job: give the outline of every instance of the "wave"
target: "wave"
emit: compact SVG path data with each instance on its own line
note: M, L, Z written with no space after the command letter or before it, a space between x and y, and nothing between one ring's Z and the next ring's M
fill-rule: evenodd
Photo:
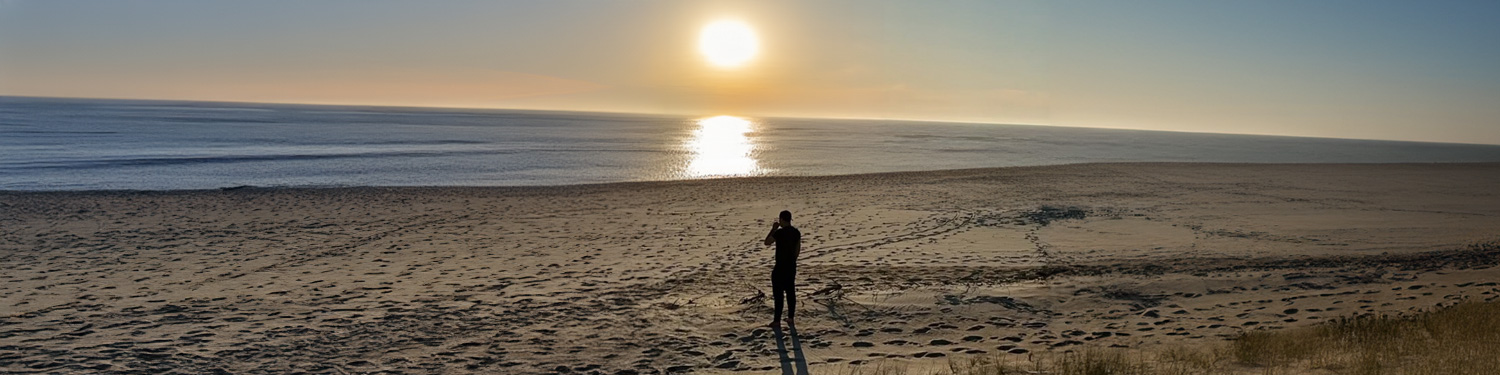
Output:
M111 131L60 131L38 130L8 130L3 133L20 134L118 134L121 132ZM0 126L7 126L5 125L0 123ZM18 126L25 126L23 125L15 125Z
M120 117L140 120L182 123L198 123L221 124L246 123L264 124L283 123L282 121L273 120L242 118L225 118L209 117L187 116L120 116Z
M153 157L78 160L68 161L40 161L0 163L0 170L70 170L107 169L123 167L217 164L228 164L237 163L348 159L419 158L488 155L508 155L532 153L578 153L579 149L535 148L525 149L477 150L413 151L409 150L328 154L289 154ZM615 149L590 148L589 151L657 153L669 153L673 150L619 148Z

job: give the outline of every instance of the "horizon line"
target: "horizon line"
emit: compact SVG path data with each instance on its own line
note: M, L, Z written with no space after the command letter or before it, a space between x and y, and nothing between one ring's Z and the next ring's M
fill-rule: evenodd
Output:
M888 121L922 123L987 125L1042 127L1149 132L1183 133L1217 135L1276 137L1364 141L1442 144L1484 146L1500 146L1500 143L1475 143L1440 141L1393 139L1338 137L1278 134L1146 129L1052 124L1017 123L882 117L805 116L801 115L761 115L743 114L738 116L755 118L866 121ZM649 116L699 116L708 117L727 114L721 113L652 112L628 111L563 109L462 106L367 104L298 102L274 102L215 100L89 97L79 96L43 96L0 94L0 97L45 99L115 100L124 101L151 101L264 105L327 106L423 109L491 110L573 113L586 113Z

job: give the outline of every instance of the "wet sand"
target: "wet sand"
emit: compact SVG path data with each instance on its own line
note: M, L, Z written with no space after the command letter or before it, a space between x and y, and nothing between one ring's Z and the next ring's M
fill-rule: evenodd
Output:
M968 355L1218 342L1247 330L1293 327L1356 314L1409 312L1464 300L1490 300L1500 294L1500 164L1259 165L1145 163L1054 166L818 177L777 177L529 188L399 188L247 189L163 192L0 192L0 373L604 373L780 373L782 364L822 371L879 360L936 363ZM769 331L771 249L760 243L777 211L790 209L803 236L797 335L783 338Z

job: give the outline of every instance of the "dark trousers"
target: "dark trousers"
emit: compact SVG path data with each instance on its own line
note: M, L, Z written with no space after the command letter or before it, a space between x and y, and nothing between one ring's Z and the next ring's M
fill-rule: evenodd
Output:
M778 268L771 273L773 294L775 302L775 313L773 321L780 321L783 307L783 298L785 298L787 310L787 315L790 319L795 317L796 300L794 292L795 276L796 272L795 268L786 269Z

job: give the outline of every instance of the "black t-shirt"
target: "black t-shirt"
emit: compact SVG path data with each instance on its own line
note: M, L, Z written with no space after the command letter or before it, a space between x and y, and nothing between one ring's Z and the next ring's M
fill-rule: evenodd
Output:
M781 269L795 269L796 265L796 257L800 246L801 234L799 230L794 227L789 226L785 226L773 231L772 236L775 241L776 251L776 268Z

